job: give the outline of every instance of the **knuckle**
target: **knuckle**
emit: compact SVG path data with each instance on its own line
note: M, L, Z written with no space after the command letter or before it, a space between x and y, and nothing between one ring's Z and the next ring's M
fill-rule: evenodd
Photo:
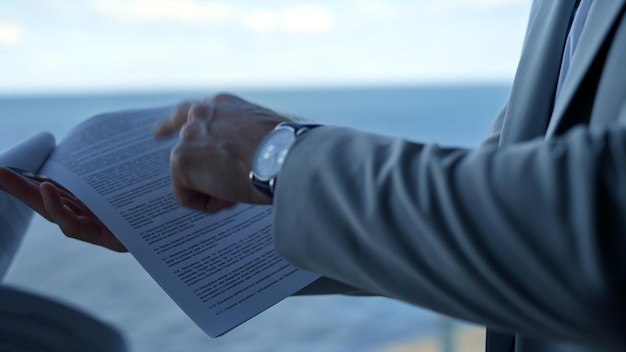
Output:
M184 141L193 138L197 133L199 129L198 122L199 121L194 119L187 122L180 128L179 132L179 136L182 141Z
M190 118L196 118L209 117L210 115L210 105L206 103L194 103L189 106L188 110L188 114Z
M188 185L192 184L191 175L194 169L193 157L184 150L180 149L173 150L170 159L170 175L173 186L177 193L183 193L183 191ZM179 197L183 197L180 194Z
M81 239L80 236L79 236L73 232L62 228L62 232L66 237L76 239Z
M178 188L174 187L174 190L173 195L176 201L177 202L182 205L184 206L188 206L186 204L186 198L182 196L180 191Z
M192 101L183 101L176 105L176 106L172 115L174 117L176 117L182 115L186 115L190 107L193 103Z
M233 102L238 100L238 98L232 94L223 92L220 92L215 95L211 100L218 103L228 103Z
M177 144L172 150L170 156L170 166L172 170L175 170L184 167L188 162L187 158L188 160L187 154L184 147L180 144Z
M192 105L197 102L194 100L186 100L181 102L177 105L177 109L180 110L186 110Z
M182 188L177 188L174 193L174 197L177 202L184 207L193 209L197 209L198 208L196 203L195 203L193 198L186 189Z

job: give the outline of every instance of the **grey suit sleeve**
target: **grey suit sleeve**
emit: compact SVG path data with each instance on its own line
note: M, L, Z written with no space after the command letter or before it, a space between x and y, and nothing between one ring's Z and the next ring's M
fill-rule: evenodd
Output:
M308 295L331 294L367 295L372 295L366 292L334 280L325 277L321 277L312 284L297 292L296 295ZM482 143L482 145L490 145L497 146L499 142L503 123L506 112L506 104L501 110L492 123L485 139Z
M281 172L275 199L274 225L276 245L279 252L295 265L367 292L395 298L460 318L533 336L599 344L624 344L626 254L626 124L622 123L600 131L577 128L555 140L536 140L500 149L488 145L472 150L425 145L340 127L320 127L305 134L291 150Z

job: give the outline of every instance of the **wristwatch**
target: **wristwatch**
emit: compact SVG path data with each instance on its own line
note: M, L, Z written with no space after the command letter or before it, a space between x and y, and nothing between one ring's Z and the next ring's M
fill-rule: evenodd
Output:
M319 124L287 122L282 122L275 127L272 131L265 136L256 149L252 162L252 169L249 174L249 178L252 185L272 200L276 186L277 178L289 149L294 143L297 137L311 129L320 126Z

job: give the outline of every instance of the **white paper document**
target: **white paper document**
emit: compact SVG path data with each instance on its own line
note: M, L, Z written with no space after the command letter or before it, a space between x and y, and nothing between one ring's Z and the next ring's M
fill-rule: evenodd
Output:
M315 280L318 276L291 266L276 253L273 242L271 207L241 204L215 214L208 215L181 207L174 199L169 174L169 154L178 137L155 140L151 135L151 128L156 121L168 115L172 108L146 109L99 115L80 124L63 139L48 158L39 173L57 181L83 201L93 212L129 250L143 267L183 310L210 336L219 336L280 301Z

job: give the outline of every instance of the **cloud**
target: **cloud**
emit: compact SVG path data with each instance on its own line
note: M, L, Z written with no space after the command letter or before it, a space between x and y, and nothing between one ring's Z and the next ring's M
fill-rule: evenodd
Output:
M523 5L528 3L528 0L509 0L505 1L499 0L461 0L464 2L472 6L496 7L509 6L516 6L521 4Z
M283 31L293 33L315 33L324 32L330 30L334 27L334 17L332 12L328 9L320 6L306 5L297 5L271 11L263 9L258 9L249 11L242 16L241 23L254 31L262 32Z
M271 11L263 9L255 9L244 15L243 24L252 30L261 32L282 31L286 31L294 33L316 33L328 31L334 27L333 13L328 9L319 6L307 5L299 5L287 7L277 10Z
M23 37L23 29L18 25L13 23L9 23L5 22L6 23L0 23L0 45L5 46L11 46L16 45L20 43Z
M229 20L232 16L232 7L226 3L212 2L203 2L188 0L180 0L176 1L168 0L161 0L147 1L143 0L121 1L106 1L102 0L93 2L93 10L98 13L113 17L125 23L140 24L151 22L172 22L188 24L199 24L209 25L219 23Z
M125 0L121 1L101 0L78 1L66 0L42 0L37 7L23 1L0 10L0 70L8 74L0 75L0 91L29 86L40 88L43 81L50 86L125 85L247 85L287 83L300 84L368 82L413 82L442 79L511 79L518 59L530 2L526 0L497 1L493 0L368 1L306 0L246 0L211 1L189 0ZM8 45L18 45L17 50L6 50Z
M254 31L264 32L268 32L276 30L280 25L280 19L275 12L270 11L266 10L257 10L247 15L243 20L243 24Z
M112 18L125 24L159 24L190 25L202 27L224 26L228 25L258 32L284 31L294 33L315 33L327 31L334 27L334 17L332 11L326 6L306 2L295 5L289 2L262 3L224 2L206 2L190 0L157 0L153 1L135 0L121 2L99 0L92 2L92 8L94 12Z
M333 17L331 11L322 7L309 5L303 5L286 9L283 13L282 23L285 29L298 33L310 33L321 32L329 30L333 27Z

